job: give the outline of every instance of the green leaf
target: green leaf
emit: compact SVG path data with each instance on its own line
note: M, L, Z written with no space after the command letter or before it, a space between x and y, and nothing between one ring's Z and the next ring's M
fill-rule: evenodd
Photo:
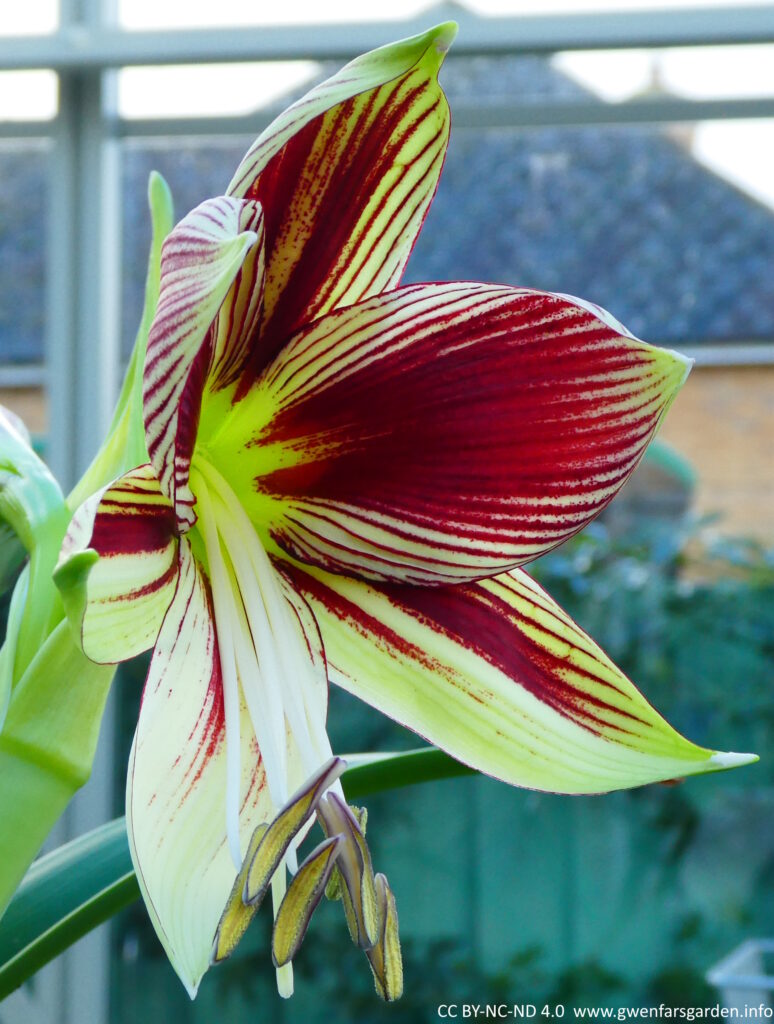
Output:
M343 755L349 766L342 780L348 799L355 799L380 791L465 775L476 774L473 769L457 761L444 752L432 747L426 747L400 753L384 754L365 754Z
M27 598L29 582L29 567L25 566L18 579L12 595L7 616L5 641L0 649L0 731L4 723L13 690L17 646Z
M11 526L7 523L0 521L0 594L4 594L14 585L27 556L27 552Z
M4 998L44 965L88 932L137 899L140 895L130 857L124 818L119 818L65 845L37 861L28 872L0 923L0 999ZM342 779L348 799L359 798L378 791L472 773L470 769L432 747L402 753L346 755L350 766Z
M33 865L4 916L0 934L0 999L4 998L44 965L89 931L138 898L139 890L130 859L124 819L117 819L48 854Z
M116 666L97 665L89 661L76 645L67 622L62 621L43 645L22 678L15 685L0 739L0 910L7 905L48 834L75 792L89 777L105 701Z

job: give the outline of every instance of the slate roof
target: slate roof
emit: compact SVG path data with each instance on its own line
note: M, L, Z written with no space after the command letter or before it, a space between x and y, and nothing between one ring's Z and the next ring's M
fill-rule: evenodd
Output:
M610 310L637 335L661 343L774 339L774 291L771 273L774 262L774 213L695 161L680 142L662 128L647 126L546 128L523 131L460 130L450 148L440 188L409 265L407 280L455 277L497 281L580 295ZM587 98L587 94L540 57L513 59L467 59L448 71L445 84L453 115L455 97L536 95L557 99Z
M697 163L670 131L649 125L515 130L455 129L439 190L409 265L406 281L464 279L500 282L578 294L609 309L637 335L664 344L774 340L774 289L770 285L774 254L774 213ZM171 185L178 215L225 187L250 139L210 140L173 144L126 142L124 165L124 269L122 328L125 350L129 350L141 311L149 226L144 199L149 170L160 169ZM39 154L23 161L19 152L0 151L0 362L40 360L42 347L42 247L35 244L45 187L44 158ZM442 79L454 112L455 101L588 99L588 94L542 57L448 59Z
M38 144L22 146L8 145L0 147L0 363L41 362L45 321L45 286L44 253L47 212L47 167L45 150Z

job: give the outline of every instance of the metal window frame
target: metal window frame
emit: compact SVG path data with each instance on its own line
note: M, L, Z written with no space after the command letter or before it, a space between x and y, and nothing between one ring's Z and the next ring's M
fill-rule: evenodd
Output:
M60 80L59 112L53 121L0 122L0 139L48 139L52 145L47 248L47 362L44 370L50 406L49 458L58 477L69 486L84 469L108 423L119 375L119 270L121 222L118 151L120 140L132 137L224 136L257 133L269 122L270 111L239 117L133 120L119 118L115 101L115 70L128 66L291 60L342 60L451 17L461 24L455 55L544 55L573 50L686 47L774 42L774 4L660 11L484 18L450 2L409 20L350 25L305 25L169 31L123 31L117 24L117 0L61 0L60 28L49 36L0 38L0 70L54 69ZM774 96L746 99L697 101L669 98L611 104L601 102L455 105L455 130L481 126L520 129L549 125L665 123L717 119L774 117ZM109 1013L107 933L93 934L50 969L38 988L37 1010L26 996L3 1004L3 1021L40 1019L55 1024L86 1021L107 1024ZM56 838L60 841L106 819L112 811L113 728L109 709L92 781L73 803ZM700 361L708 365L774 364L774 344L695 350ZM13 373L2 372L0 382L12 387Z
M567 50L650 48L771 42L774 37L774 8L770 5L730 5L723 7L595 13L482 17L454 3L445 3L402 21L377 21L359 24L323 24L252 26L179 30L125 31L116 26L114 19L88 20L63 18L59 31L47 36L0 38L0 67L6 69L52 68L57 71L100 70L134 65L307 59L340 60L382 45L399 35L422 31L431 23L453 18L462 28L454 50L460 54L550 53Z

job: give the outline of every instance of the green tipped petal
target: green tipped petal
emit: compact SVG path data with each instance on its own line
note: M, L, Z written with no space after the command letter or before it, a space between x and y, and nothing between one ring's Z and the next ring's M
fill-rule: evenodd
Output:
M260 308L260 300L252 302L249 295L261 288L263 280L263 215L260 204L222 196L203 202L178 223L163 244L159 300L149 332L142 383L145 435L150 459L156 469L161 488L174 504L179 516L189 526L195 522L194 497L187 483L187 467L195 444L200 405L210 360L215 360L216 376L222 372L227 379L247 356L244 326L250 337ZM220 314L238 327L220 329L216 322ZM211 348L210 329L215 323L216 349ZM238 312L249 306L245 325ZM239 281L249 282L246 296Z
M539 790L568 793L598 793L735 767L755 759L753 755L721 754L693 744L674 730L600 649L522 569L480 582L432 588L371 584L315 570L293 570L294 583L309 602L321 628L331 680L428 739L464 763L509 783Z
M384 46L357 57L329 79L313 89L300 100L281 113L254 143L241 162L228 188L228 194L247 197L257 177L276 154L308 124L328 111L360 94L371 91L406 74L419 64L423 64L430 74L436 74L459 29L454 21L447 21L419 34Z
M76 637L88 657L97 662L112 663L127 659L152 647L158 636L164 616L174 595L178 579L178 540L174 532L175 522L171 503L160 491L153 468L146 464L126 474L88 499L75 513L67 533L54 577Z
M264 314L251 361L251 376L263 369L294 330L326 313L390 289L398 283L437 187L449 136L449 109L436 76L456 29L450 22L422 34L363 55L311 91L283 113L261 135L243 159L229 187L228 194L259 201L264 209L268 231Z
M161 943L192 999L211 961L214 940L238 874L229 848L226 806L227 770L227 742L220 662L207 582L184 539L181 545L181 579L157 643L149 669L127 775L127 830L131 854L144 900ZM246 849L257 826L273 814L260 756L250 730L246 706L240 703L238 786L240 848Z

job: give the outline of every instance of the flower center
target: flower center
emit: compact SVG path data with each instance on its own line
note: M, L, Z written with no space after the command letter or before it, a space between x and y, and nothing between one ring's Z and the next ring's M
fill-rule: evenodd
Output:
M216 468L222 484L215 488L236 497L264 548L271 550L270 526L277 518L277 499L255 486L256 482L271 476L277 470L283 468L291 457L280 444L264 442L262 434L272 415L274 409L268 389L256 383L247 397L235 403L233 389L204 393L197 439L192 458L192 465L201 467L210 480L208 469ZM225 482L227 491L221 486Z

